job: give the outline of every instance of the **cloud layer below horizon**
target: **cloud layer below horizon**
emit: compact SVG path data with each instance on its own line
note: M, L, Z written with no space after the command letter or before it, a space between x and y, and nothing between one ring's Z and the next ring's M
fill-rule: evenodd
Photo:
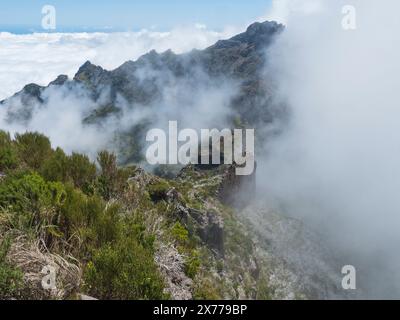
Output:
M95 64L101 65L104 69L113 69L129 60L134 60L153 49L160 52L170 49L177 53L181 53L196 49L203 49L221 39L228 38L241 30L231 27L225 29L219 32L209 30L206 26L197 24L186 28L176 28L166 32L143 30L136 32L106 33L37 33L21 35L12 34L7 32L0 32L0 62L0 100L7 98L23 88L27 83L36 83L40 85L46 85L60 74L65 74L72 77L83 63L88 60Z

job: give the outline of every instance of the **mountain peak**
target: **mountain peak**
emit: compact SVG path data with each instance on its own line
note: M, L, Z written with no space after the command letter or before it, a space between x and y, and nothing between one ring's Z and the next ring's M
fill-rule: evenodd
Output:
M245 32L238 35L230 39L250 44L254 44L259 47L268 45L270 43L274 36L280 34L284 30L284 26L274 21L267 21L263 22L257 22L250 25Z
M222 49L223 48L229 48L237 46L242 44L260 49L264 48L270 44L276 35L280 34L284 30L284 26L274 21L266 21L264 22L257 22L252 24L248 27L246 31L231 38L226 40L221 40L211 47L212 48Z
M66 75L59 75L56 79L49 83L49 86L54 85L59 85L59 86L64 84L64 83L68 81L68 76Z
M262 33L273 33L281 31L284 29L284 25L278 23L274 21L266 21L262 22L256 22L252 24L247 28L246 33L250 35L252 35Z
M89 61L86 61L79 69L77 73L75 74L74 79L74 80L81 81L85 81L94 76L97 77L101 75L103 73L104 69L101 67L93 64Z

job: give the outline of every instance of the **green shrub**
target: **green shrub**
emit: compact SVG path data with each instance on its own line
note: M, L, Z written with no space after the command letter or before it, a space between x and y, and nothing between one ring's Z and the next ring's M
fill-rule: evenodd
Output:
M209 279L207 278L203 278L198 280L194 289L193 295L193 299L196 300L219 300L222 298L219 287Z
M269 281L267 275L263 274L263 276L262 274L258 280L257 278L256 298L258 300L271 300L273 296L273 288L270 287Z
M96 168L95 164L91 162L87 156L73 152L71 156L67 156L62 149L58 148L43 162L40 172L46 180L53 181L57 181L65 183L69 182L73 183L75 187L79 188L87 194L91 194L92 192L94 182L96 178Z
M189 277L193 279L199 271L201 264L199 251L193 249L193 243L191 243L188 230L179 222L176 222L170 230L173 239L177 242L178 246L178 250L186 256L185 263L185 274Z
M22 161L31 169L38 170L46 159L50 156L52 152L51 145L49 139L45 136L36 132L32 133L28 132L23 134L15 134L15 142L19 158Z
M166 195L169 189L170 189L170 185L165 181L163 180L159 180L158 182L150 184L147 189L152 201L157 202L157 201L166 200Z
M116 173L117 169L117 164L116 157L114 154L110 153L104 150L98 153L98 155L97 160L100 166L102 175L103 175L110 178L110 179L114 177Z
M129 171L117 167L117 160L115 155L110 153L106 151L101 151L98 155L97 160L99 164L101 169L101 173L98 179L98 185L100 193L106 200L108 200L122 193L127 186L127 181L129 177Z
M17 153L9 134L5 132L0 130L0 171L4 171L9 169L13 169L17 167L18 162Z
M164 288L163 280L155 264L153 255L151 251L147 250L134 239L128 238L111 245L105 246L96 251L92 261L88 263L84 275L85 286L90 294L101 299L123 299L127 300L142 299L162 299L166 297L163 292Z
M76 187L82 189L85 193L89 193L93 183L96 177L96 168L95 164L91 162L87 156L80 154L76 153L72 153L72 154L68 159L68 175L72 180L75 186Z
M69 174L68 165L68 158L62 149L57 148L54 152L49 158L45 160L41 168L40 173L46 180L51 181L67 182Z
M0 205L4 208L8 208L15 212L36 211L43 207L60 207L65 199L65 192L64 187L61 183L53 182L47 182L39 175L35 173L32 173L16 178L12 176L7 177L4 182L0 186Z
M97 245L100 246L117 241L120 239L123 239L123 226L120 217L120 206L117 204L112 204L103 209L100 214L95 221L92 222L92 228L94 229L97 239ZM89 199L88 208L90 209L91 205L91 201Z
M87 197L84 193L79 190L75 189L73 185L67 184L65 189L66 191L66 199L62 207L61 206L60 223L61 227L67 238L73 234L75 230L79 228L87 225L86 206Z
M118 204L106 206L106 204L99 196L88 196L79 190L70 185L66 185L66 200L61 208L60 221L60 227L66 238L72 241L75 235L79 243L74 243L74 249L77 255L84 257L88 256L92 250L106 244L116 240L122 237L122 227L119 213L120 209Z
M6 258L8 251L10 247L10 243L9 239L4 239L0 244L0 299L18 298L20 292L23 286L23 275L20 270L9 263Z
M171 230L171 234L174 239L180 244L183 245L187 243L189 239L189 235L188 231L180 222L176 222L172 227Z
M194 279L197 274L199 270L201 265L200 256L199 252L196 250L191 250L185 262L185 274L189 277L193 279Z
M138 213L134 213L126 217L123 222L125 227L124 230L125 234L135 238L146 250L154 251L155 235L148 232L143 212Z
M8 176L4 182L0 184L0 207L10 212L14 213L12 221L13 227L24 228L28 228L41 225L48 225L53 223L53 216L48 215L49 211L54 212L61 207L65 199L66 195L64 187L61 183L53 182L46 182L42 177L35 173L31 173L20 177Z

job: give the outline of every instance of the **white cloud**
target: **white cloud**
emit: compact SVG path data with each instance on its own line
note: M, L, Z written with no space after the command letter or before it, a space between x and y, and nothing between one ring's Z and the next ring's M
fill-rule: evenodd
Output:
M342 8L348 1L320 1L326 8L317 15L311 10L299 11L290 14L286 31L276 44L271 62L274 74L278 75L281 93L291 107L291 123L284 134L268 146L269 157L264 166L258 166L265 176L266 194L293 215L312 222L346 259L345 264L354 264L361 272L358 282L372 298L400 297L400 256L397 247L400 242L400 199L398 195L400 187L400 131L398 123L400 116L399 94L400 90L399 74L400 68L400 21L398 17L400 2L394 0L380 1L350 1L356 8L357 30L346 31L342 27ZM310 1L301 1L304 5Z
M221 119L228 114L227 105L236 90L235 84L229 82L211 85L211 80L200 69L184 79L175 79L173 74L158 71L148 68L143 68L135 75L145 77L151 74L157 77L164 98L162 102L158 102L145 108L130 105L120 96L115 105L123 111L123 117L108 117L100 128L96 125L83 125L82 120L105 102L101 99L95 103L83 88L76 86L71 90L64 87L49 87L41 94L45 99L44 105L32 105L32 116L28 122L8 121L9 110L17 114L21 107L19 99L12 99L0 109L0 128L13 134L17 132L38 131L48 135L54 147L60 146L67 152L77 151L87 153L94 159L97 151L103 148L114 148L115 133L127 130L149 118L160 127L167 125L169 119L179 119L181 125L199 128L208 124L220 123ZM153 49L161 52L170 49L177 53L187 52L195 48L201 49L211 45L221 38L228 38L239 30L227 29L222 32L209 31L203 24L188 28L177 28L165 33L143 30L139 32L121 33L32 34L28 35L15 35L7 33L0 33L0 45L6 49L0 52L0 58L3 62L0 66L1 98L8 97L30 82L46 85L60 74L66 74L72 77L84 61L88 60L107 69L116 68L126 61L135 59ZM107 86L102 93L103 98L107 99L109 92Z
M272 0L272 4L270 8L267 13L258 19L260 21L276 21L283 24L287 25L289 22L291 17L301 15L306 15L318 13L324 8L325 4L319 0Z
M60 74L65 74L72 77L80 66L87 60L99 65L107 69L112 69L117 67L128 60L133 60L153 49L160 52L171 49L176 53L180 53L195 49L203 49L220 39L229 37L239 31L233 28L227 28L220 32L209 30L206 26L197 24L193 26L176 28L168 32L160 32L145 30L135 32L113 33L39 33L23 35L17 35L4 32L0 32L0 100L8 97L18 91L28 83L36 83L42 85L46 85Z

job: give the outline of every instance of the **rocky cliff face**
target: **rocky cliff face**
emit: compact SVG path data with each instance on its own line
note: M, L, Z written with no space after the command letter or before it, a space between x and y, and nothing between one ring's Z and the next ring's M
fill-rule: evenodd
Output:
M166 192L166 198L175 209L174 213L180 220L210 251L213 258L223 263L224 267L222 271L215 266L210 268L211 272L207 277L217 282L224 276L224 298L259 299L345 299L351 296L341 289L340 261L325 243L322 235L310 229L301 221L287 217L270 209L267 203L255 198L255 176L238 177L233 174L235 166L222 166L205 169L204 167L192 166L185 167L175 180L179 186L190 184L189 189L173 188Z
M241 209L245 207L254 201L255 196L256 192L256 179L257 173L256 168L251 175L247 176L240 176L236 174L236 169L237 165L233 165L225 168L223 175L222 182L219 188L218 193L219 198L223 203L236 208Z

